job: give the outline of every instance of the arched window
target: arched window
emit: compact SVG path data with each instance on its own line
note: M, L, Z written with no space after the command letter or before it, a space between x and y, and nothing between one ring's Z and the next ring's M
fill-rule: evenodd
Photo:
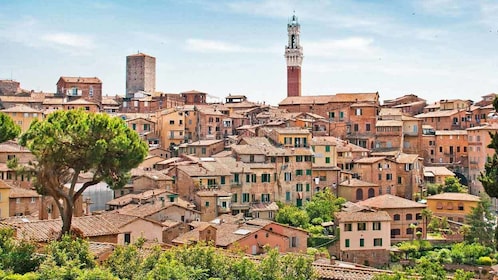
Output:
M395 221L399 221L400 219L400 215L399 214L395 214L393 217L394 222Z
M453 209L453 203L452 202L448 202L447 205L446 209L451 210Z
M363 200L363 190L361 189L357 189L356 192L356 200Z
M406 220L408 221L412 220L413 216L412 218L412 214L406 214Z
M373 188L369 188L368 191L368 198L374 197L375 196L375 192Z

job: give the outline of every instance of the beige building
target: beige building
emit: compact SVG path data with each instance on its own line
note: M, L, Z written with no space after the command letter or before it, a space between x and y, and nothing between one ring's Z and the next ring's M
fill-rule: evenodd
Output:
M142 91L149 93L155 92L156 74L156 58L146 54L142 53L137 53L126 57L126 97L133 97L134 93Z
M422 214L422 210L426 208L425 204L418 203L414 201L388 194L385 194L380 196L375 197L356 203L359 205L369 207L369 208L381 211L386 211L391 217L391 240L396 241L415 239L416 232L422 232L422 238L426 238L426 226L423 220ZM409 226L413 223L416 227L415 231Z
M12 118L15 124L19 125L21 128L21 132L26 132L28 129L32 121L36 120L41 121L43 117L42 111L29 107L25 105L17 105L0 111L1 112L6 114Z
M340 252L339 256L341 260L368 265L384 265L388 263L389 259L391 220L390 215L384 211L367 211L349 212L338 212L334 214L337 222L340 233L340 239L339 248Z

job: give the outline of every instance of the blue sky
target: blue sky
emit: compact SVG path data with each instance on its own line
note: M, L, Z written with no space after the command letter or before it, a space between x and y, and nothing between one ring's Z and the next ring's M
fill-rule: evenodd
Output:
M440 99L453 98L479 100L482 95L498 91L498 1L451 1L447 0L389 1L288 1L266 0L231 1L170 0L158 1L51 1L0 0L0 79L16 79L23 88L53 92L59 76L98 76L103 82L104 95L124 94L126 56L141 51L157 58L157 91L176 93L194 89L222 98L230 94L246 94L250 100L276 104L286 97L286 66L283 54L287 39L286 23L295 10L301 25L301 41L304 51L302 74L302 95L332 94L340 92L379 92L382 101L409 93L413 93L432 102Z

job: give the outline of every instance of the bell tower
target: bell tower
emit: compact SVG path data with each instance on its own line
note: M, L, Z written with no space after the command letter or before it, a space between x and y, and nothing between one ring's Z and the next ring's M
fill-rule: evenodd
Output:
M301 96L301 68L303 57L303 49L300 43L300 25L297 17L294 13L287 26L288 34L288 44L285 48L285 54L287 66L287 97L296 96Z

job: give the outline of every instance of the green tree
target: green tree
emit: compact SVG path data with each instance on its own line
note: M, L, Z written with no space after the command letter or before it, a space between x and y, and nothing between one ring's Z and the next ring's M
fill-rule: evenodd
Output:
M42 261L38 254L36 256L36 248L35 244L27 240L16 240L14 237L14 230L7 228L2 228L0 231L0 268L17 273L23 274L32 271L36 270Z
M46 253L53 261L56 266L62 267L67 265L73 263L79 268L90 269L96 266L96 263L93 256L90 251L88 242L85 240L65 234L59 241L53 241L48 244L45 249Z
M133 244L122 246L117 246L114 251L105 262L104 266L110 270L112 274L116 276L120 279L137 279L133 276L137 276L139 272L143 254L140 253L140 248Z
M461 269L458 269L453 276L452 280L469 280L474 279L475 275L475 273L469 271L465 271Z
M486 146L489 148L494 150L494 154L492 156L488 156L487 160L485 164L484 173L482 171L477 179L482 183L483 187L487 194L491 197L498 198L498 133L489 132L490 137L492 141ZM498 98L495 98L493 102L494 109L498 112Z
M334 213L340 210L341 205L347 201L345 199L340 197L338 198L334 195L330 189L326 189L318 192L312 197L310 202L306 203L305 208L310 220L312 224L318 225L322 222L333 221Z
M475 242L480 243L486 246L493 246L494 236L494 231L495 219L493 215L490 210L491 204L489 197L482 196L476 207L472 208L471 213L466 216L467 223L469 226L469 232L465 236L465 240L469 242Z
M407 275L400 272L396 272L393 274L383 273L374 275L372 279L373 280L407 280L409 279Z
M428 225L431 220L433 216L433 212L429 209L424 208L421 212L421 215L423 219L425 226L426 230L428 230Z
M425 280L435 280L446 279L446 272L441 264L437 262L432 261L425 257L421 257L417 262L416 267L415 265L414 270L420 277L420 279Z
M276 215L275 221L279 223L286 224L296 227L306 228L309 224L309 217L306 211L295 206L289 205L285 205L284 207L280 208Z
M67 111L57 111L50 114L42 121L34 121L27 132L20 137L20 144L29 148L37 160L30 171L35 172L35 180L34 185L39 194L52 196L62 216L63 223L60 237L70 231L75 202L86 189L104 180L112 189L121 188L126 183L129 177L128 171L142 162L148 151L147 144L140 139L138 134L127 127L122 119L104 114L89 113L81 110L69 110ZM93 176L77 190L76 186L80 174L89 171Z
M16 124L14 122L11 117L1 112L0 113L0 143L13 139L17 137L21 131L20 127Z
M445 183L443 187L443 191L446 192L454 192L452 193L464 192L464 189L462 185L461 184L459 179L455 177L448 177L445 179Z

